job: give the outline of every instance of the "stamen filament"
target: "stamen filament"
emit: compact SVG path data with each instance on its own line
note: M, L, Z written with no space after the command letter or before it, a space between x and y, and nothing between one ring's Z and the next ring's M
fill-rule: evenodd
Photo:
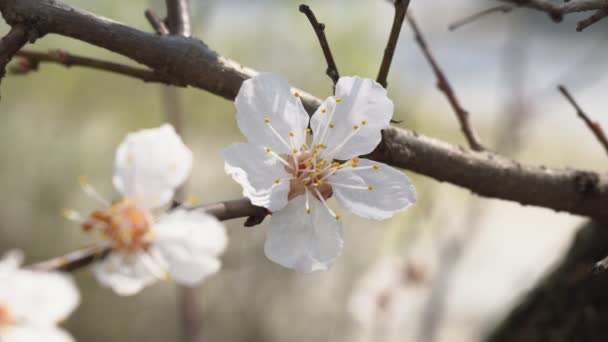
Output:
M88 182L87 178L83 176L84 177L80 177L80 184L83 191L90 197L99 202L104 206L107 207L111 206L110 202L103 198Z
M287 142L273 127L268 121L267 124L267 125L276 137L284 144L286 148L290 151L293 149L293 146L290 146Z
M279 161L291 169L293 169L293 166L289 164L286 160L276 153L274 151L267 149L266 151L272 155Z
M334 218L339 219L339 216L335 214L335 212L334 211L330 209L325 200L318 189L316 187L314 188L313 188L318 198L329 212Z

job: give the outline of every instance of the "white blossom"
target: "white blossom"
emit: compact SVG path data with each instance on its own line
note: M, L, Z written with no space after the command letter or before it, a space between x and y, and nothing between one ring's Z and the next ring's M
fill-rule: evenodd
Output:
M174 279L182 285L194 286L220 269L221 264L218 257L225 249L227 242L225 228L216 218L201 211L177 208L155 219L151 211L169 203L178 187L189 177L192 165L192 153L184 144L171 125L165 124L158 128L146 129L129 134L117 149L114 167L113 184L124 198L109 205L86 181L82 182L83 190L107 205L102 210L96 211L84 218L72 211L68 211L66 216L80 221L85 231L97 231L112 244L113 250L105 259L95 265L94 272L100 283L111 288L120 295L132 295L160 279Z
M234 144L224 150L226 172L243 187L243 193L253 204L267 208L273 215L268 229L265 252L270 259L286 267L305 272L328 269L342 250L342 226L339 216L325 202L333 195L347 209L362 217L379 220L388 218L410 206L416 200L416 193L412 184L404 174L384 164L357 157L372 152L381 140L381 130L388 127L393 111L393 104L382 87L372 80L356 77L341 77L336 86L336 94L327 98L310 119L298 95L282 77L271 73L262 73L244 82L235 100L238 126L249 142Z
M40 341L59 342L69 342L75 340L66 332L56 325L65 320L80 302L80 295L72 280L66 275L55 272L47 272L27 270L19 268L22 261L22 254L16 250L8 253L0 262L0 342L36 342Z

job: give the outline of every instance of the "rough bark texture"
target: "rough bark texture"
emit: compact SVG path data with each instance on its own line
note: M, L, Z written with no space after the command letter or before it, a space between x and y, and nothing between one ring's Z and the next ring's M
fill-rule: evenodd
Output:
M569 251L557 268L538 284L508 316L485 341L490 342L558 342L569 341L592 342L608 341L608 272L594 274L593 269L594 264L608 255L608 229L603 225L591 222L582 227L571 246Z

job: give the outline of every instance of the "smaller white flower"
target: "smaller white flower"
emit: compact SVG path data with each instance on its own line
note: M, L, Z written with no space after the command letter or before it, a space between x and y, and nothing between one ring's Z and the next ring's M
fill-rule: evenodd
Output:
M66 211L66 217L79 221L85 231L96 231L112 243L113 250L105 259L95 265L94 272L100 283L111 288L120 295L132 295L160 279L174 279L182 285L194 286L219 270L221 265L218 257L225 249L227 242L225 228L216 218L201 211L178 209L154 219L151 210L164 206L170 202L176 190L189 176L192 165L192 153L184 144L171 125L166 124L158 128L142 130L128 135L118 148L115 160L113 182L117 190L125 197L121 200L109 205L86 181L82 182L83 190L105 204L105 208L91 213L86 219L72 211Z
M364 218L383 220L409 207L416 201L416 191L407 176L387 165L358 157L372 152L381 141L381 130L388 127L393 113L393 104L386 94L386 90L373 80L357 77L341 77L336 85L336 95L328 97L310 119L298 95L282 77L271 73L261 73L244 82L235 100L237 124L249 142L230 145L224 151L225 169L243 188L243 193L253 204L267 208L273 215L268 229L265 251L268 258L286 267L305 272L328 269L341 251L343 243L341 218L325 202L333 195L347 209Z
M11 251L0 262L0 342L35 342L39 341L60 342L69 342L75 340L66 332L56 325L65 320L80 302L80 295L72 280L66 275L54 272L46 272L25 270L19 268L22 260L22 254L17 251Z

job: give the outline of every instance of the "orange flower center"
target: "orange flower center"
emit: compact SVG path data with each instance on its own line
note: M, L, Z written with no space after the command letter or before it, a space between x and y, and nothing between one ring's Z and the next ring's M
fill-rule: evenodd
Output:
M139 250L148 248L151 241L151 229L153 222L152 218L148 211L137 206L128 199L125 199L104 210L96 211L90 214L88 218L81 224L84 231L98 231L106 238L113 242L115 248L127 252L134 252Z
M15 324L15 321L11 314L9 310L8 305L1 303L0 304L0 328L4 326L6 326Z

